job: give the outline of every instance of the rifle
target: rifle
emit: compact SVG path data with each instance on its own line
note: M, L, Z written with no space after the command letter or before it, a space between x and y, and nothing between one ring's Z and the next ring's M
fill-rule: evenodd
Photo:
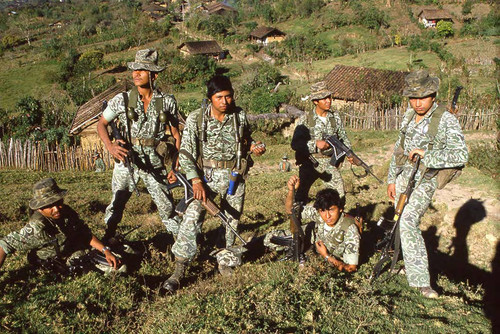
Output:
M305 235L301 227L301 214L303 206L301 202L295 202L295 190L294 192L294 202L291 213L290 218L290 229L292 234L291 238L290 236L281 237L275 236L271 237L270 241L276 245L285 246L289 248L290 252L283 260L291 259L300 263L301 265L305 260L304 251L304 247Z
M462 86L457 86L455 90L451 105L450 110L451 113L456 113L456 107L457 103L460 93L463 88Z
M137 196L140 196L134 177L134 169L131 162L133 161L133 153L131 147L128 147L131 145L124 145L120 144L120 146L126 146L127 150L127 155L126 155L124 160L124 164L128 169L134 188L135 192L136 192ZM117 127L115 122L113 121L109 123L111 127L113 136L117 140L121 140L125 141L123 137Z
M382 247L381 256L379 260L375 265L369 280L373 281L379 277L385 265L385 263L391 260L390 252L393 250L392 260L390 270L392 272L399 257L400 249L400 238L399 227L401 215L414 189L416 183L415 176L418 170L420 161L420 156L416 154L416 161L414 165L405 191L400 195L395 210L394 218L391 220L381 217L377 223L378 226L382 226L384 222L392 224L392 228L386 231L383 239L376 243L376 248Z
M184 198L180 201L176 207L176 212L180 214L184 213L188 206L190 202L194 200L194 197L192 185L182 173L178 171L174 171L178 181L184 188ZM207 198L205 203L202 202L203 207L212 215L218 217L226 228L229 228L233 234L241 240L244 245L247 245L247 243L229 223L229 218L220 209L213 201Z
M332 166L336 166L340 160L345 156L353 159L353 163L357 166L363 167L365 171L365 175L359 177L365 177L369 172L381 185L384 182L378 178L372 171L371 168L348 147L334 135L325 136L324 140L333 148L333 154L331 158L330 163Z

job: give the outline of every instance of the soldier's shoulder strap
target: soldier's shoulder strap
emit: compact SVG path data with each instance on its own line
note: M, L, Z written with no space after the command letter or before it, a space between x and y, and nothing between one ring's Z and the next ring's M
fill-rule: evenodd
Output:
M327 116L330 123L330 125L333 129L337 129L337 123L334 114L334 112L330 110L330 111L327 112ZM306 123L309 128L310 128L315 126L314 117L315 112L313 111L307 113L307 119Z

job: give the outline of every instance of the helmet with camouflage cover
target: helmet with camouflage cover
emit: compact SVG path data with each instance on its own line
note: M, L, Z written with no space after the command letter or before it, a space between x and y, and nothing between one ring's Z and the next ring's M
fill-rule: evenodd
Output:
M411 97L416 98L423 98L435 93L437 93L439 86L440 80L436 77L431 77L427 70L420 70L413 72L409 73L405 78L405 86L403 92L403 96Z

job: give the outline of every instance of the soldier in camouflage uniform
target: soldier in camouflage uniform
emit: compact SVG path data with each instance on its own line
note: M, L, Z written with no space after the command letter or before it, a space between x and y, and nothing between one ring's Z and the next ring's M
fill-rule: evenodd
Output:
M265 146L260 145L252 140L245 112L234 105L232 84L228 78L223 76L215 76L207 82L207 94L210 104L205 108L199 109L191 113L187 118L182 140L179 161L187 179L192 182L194 199L187 208L180 227L177 239L172 248L176 260L175 273L164 283L163 288L171 292L178 289L186 266L196 254L197 248L196 238L201 229L200 215L203 209L202 202L208 197L212 198L219 194L221 198L221 209L230 219L230 224L236 229L242 212L245 193L245 179L250 163L250 153L260 157L265 151ZM231 251L235 237L228 228L225 233L226 251L216 254L221 273L227 272L228 268L239 264L238 256ZM227 193L230 183L230 176L232 172L238 172L237 187L233 195ZM248 158L242 159L240 170L236 169L238 156ZM237 132L240 142L241 146L237 144L236 137ZM225 262L224 257L234 258Z
M425 244L419 226L421 218L431 203L431 199L438 185L438 176L428 177L428 169L440 170L463 166L468 161L468 153L463 134L457 118L435 102L439 84L439 78L431 77L425 70L421 70L408 74L403 95L409 97L410 107L406 113L402 122L400 134L395 146L394 153L391 160L388 176L388 195L391 200L397 199L407 186L416 153L421 157L420 168L416 175L417 184L400 217L400 226L401 244L407 279L410 286L418 288L425 297L435 298L439 295L431 288L427 254ZM433 122L438 122L437 132L434 139L430 138L429 130ZM442 109L440 119L436 118L439 113Z
M81 220L73 209L63 203L63 198L67 192L58 187L54 179L46 178L34 184L34 197L29 203L30 209L34 211L26 225L18 232L12 232L0 240L0 268L8 254L12 254L16 251L30 251L29 258L32 264L58 269L60 273L65 272L71 266L76 254L82 255L90 246L103 253L108 263L108 268L115 270L120 266L120 260L110 251L109 247L105 247L101 241L94 236L86 224ZM57 262L58 266L49 266Z
M345 196L344 186L342 178L337 166L330 165L330 160L333 150L330 146L323 138L327 135L336 135L347 147L351 146L340 117L339 112L331 110L332 94L328 89L324 82L319 82L312 85L310 98L316 108L299 119L293 136L291 145L296 154L296 161L299 166L300 187L297 192L296 199L299 202L307 202L309 190L312 185L318 178L322 180L325 187L337 190L341 197ZM347 159L352 163L352 158Z
M156 150L159 143L165 139L165 133L168 127L174 139L177 151L180 147L180 137L177 104L174 96L165 94L154 88L154 84L159 72L163 71L164 67L158 65L158 55L156 51L151 49L137 51L135 62L129 62L128 66L131 70L135 88L125 93L120 93L110 100L98 123L98 133L107 149L119 162L115 163L112 181L112 201L106 209L104 220L108 227L103 240L107 241L115 235L117 226L122 217L125 206L138 182L141 178L157 207L162 221L169 232L176 236L180 221L179 217L170 218L174 209L170 192L167 188L166 179L170 182L175 182L175 176L172 170L168 175L161 158ZM118 140L111 142L107 129L108 124L117 118L125 126L126 138L131 142L133 173L133 177L124 163L128 150L122 146L125 142Z
M301 213L301 220L304 222L312 222L311 244L315 245L317 253L323 257L328 262L339 270L344 271L351 272L356 270L358 264L360 240L360 232L358 226L360 222L356 222L354 218L343 214L343 200L335 189L326 188L318 192L316 198L314 205L308 205L304 207ZM294 190L299 188L300 182L298 176L292 176L287 183L288 191L285 203L286 210L288 214L292 214L293 198ZM277 230L266 234L264 241L264 245L272 249L279 250L283 247L274 244L270 241L273 236L283 237L292 235L289 230ZM304 233L308 228L309 224L303 225Z

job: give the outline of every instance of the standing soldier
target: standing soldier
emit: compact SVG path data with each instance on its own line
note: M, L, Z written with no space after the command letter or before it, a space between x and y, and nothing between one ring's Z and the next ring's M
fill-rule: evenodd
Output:
M468 152L458 119L435 102L440 80L435 77L430 77L426 70L420 70L407 75L403 95L409 97L410 108L406 111L401 127L400 134L395 146L389 169L387 191L389 198L393 200L405 190L412 170L416 154L421 157L419 170L415 176L417 184L400 217L400 226L401 244L407 279L411 287L419 288L422 295L428 298L437 298L439 294L431 288L427 254L425 244L419 226L420 220L430 204L432 196L437 188L441 188L455 176L459 167L463 167L468 159Z
M346 146L350 147L351 145L348 139L340 117L339 112L331 110L332 94L326 86L325 82L317 82L311 86L311 93L310 98L316 108L300 118L298 122L293 136L291 145L293 150L296 151L296 161L299 166L300 187L297 191L296 198L297 202L307 202L309 190L312 185L318 178L322 180L325 187L335 189L343 199L345 195L344 186L342 178L337 166L330 165L330 158L334 152L333 149L323 138L327 135L336 135ZM351 158L347 158L351 162Z
M173 205L170 192L167 188L166 180L175 181L175 174L171 170L168 176L162 160L156 151L156 147L166 136L165 131L169 128L178 150L180 146L180 133L178 128L177 105L174 97L160 92L154 85L159 73L166 68L158 65L158 52L151 49L137 51L134 62L129 62L128 67L133 70L132 75L135 87L131 90L117 95L110 100L98 123L98 133L108 151L118 160L114 167L112 181L112 199L105 213L104 219L107 226L104 238L106 242L115 235L117 226L121 220L125 206L136 186L138 180L142 179L158 209L161 219L168 231L176 236L179 223L174 219L170 217L173 211ZM125 137L129 144L128 149L122 145L128 144L123 140L117 140L111 142L107 129L108 124L117 118L125 128ZM131 168L124 161L130 162Z
M210 101L208 106L192 112L187 118L182 141L179 160L188 180L192 183L194 199L187 208L182 221L176 241L172 248L172 252L175 256L175 271L163 285L164 290L172 292L178 289L186 267L197 251L196 237L201 229L200 215L203 209L202 203L209 197L221 196L221 208L230 219L230 225L236 230L242 211L245 192L245 180L251 160L249 154L262 155L265 151L265 146L252 140L245 112L239 108L235 106L232 85L228 77L222 76L215 76L207 82L207 96ZM231 272L231 267L237 265L238 261L232 261L218 255L219 271L224 274ZM234 244L235 236L230 230L226 229L225 238L226 248L223 253L229 258L233 255L226 249ZM235 192L230 191L230 178L237 173L236 184Z

